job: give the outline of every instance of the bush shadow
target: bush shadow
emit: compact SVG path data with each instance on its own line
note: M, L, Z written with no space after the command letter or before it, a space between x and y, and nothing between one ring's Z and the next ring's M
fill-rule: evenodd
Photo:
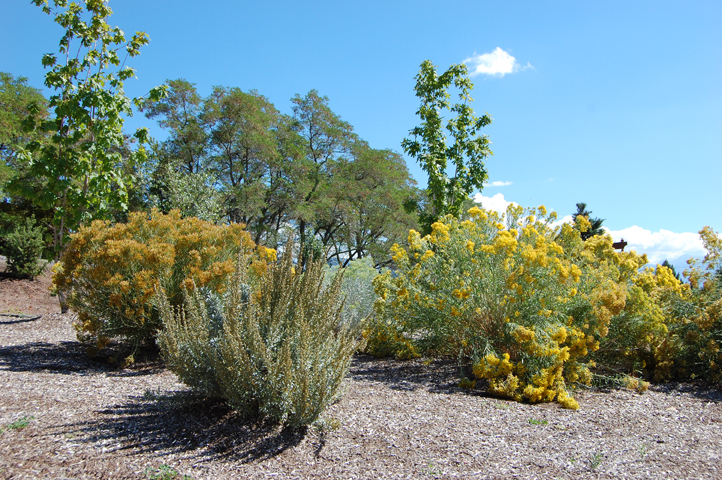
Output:
M486 396L484 391L463 389L458 386L460 376L473 377L468 365L460 365L456 359L434 359L427 363L419 359L404 360L380 359L368 354L357 354L353 359L349 374L354 380L383 383L391 389L403 391L414 391L420 388L431 393L448 394L457 394L462 393L482 396Z
M117 363L109 363L109 356L114 351L110 350L106 355L90 358L87 353L87 347L78 341L64 341L59 343L33 342L22 345L16 345L0 347L0 369L15 372L47 372L61 374L87 374L104 373L114 376L125 377L154 374L164 369L164 365L157 355L145 355L142 361L124 369Z
M218 460L248 463L271 458L301 443L306 436L308 428L296 429L284 428L255 419L244 418L221 400L201 397L191 391L182 391L167 395L158 395L148 391L143 397L137 397L129 403L100 411L100 419L61 427L65 433L69 427L72 433L90 443L118 445L118 450L148 453L163 456L189 452L201 460Z
M697 380L693 382L670 382L658 384L652 384L650 390L664 393L672 396L687 395L706 401L716 403L722 403L722 390L721 386L710 381Z

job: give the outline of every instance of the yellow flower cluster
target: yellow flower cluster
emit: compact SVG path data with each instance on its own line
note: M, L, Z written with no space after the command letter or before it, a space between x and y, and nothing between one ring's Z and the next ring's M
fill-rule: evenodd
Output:
M722 294L710 275L716 268L692 270L689 286L679 282L668 268L640 270L649 260L633 252L616 252L608 235L599 235L582 242L579 232L589 228L588 221L579 216L576 228L568 224L552 227L554 216L543 207L525 210L512 205L503 216L474 206L463 219L446 217L433 224L431 234L424 237L410 231L408 250L397 246L393 251L397 269L394 275L381 275L374 280L379 296L377 312L397 334L388 338L394 345L406 342L424 355L452 354L471 359L476 377L488 380L490 392L504 397L533 402L554 400L569 408L578 407L568 388L591 382L594 361L631 373L640 365L649 365L660 378L691 368L680 359L682 352L695 351L694 366L702 362L707 370L722 375L722 344ZM707 264L722 266L722 239L709 229L700 233L712 247ZM683 302L694 302L694 314L675 322L670 315ZM374 348L381 352L383 342L376 342Z
M56 288L67 292L69 306L77 311L79 319L79 336L90 339L97 337L125 337L137 340L144 340L152 337L161 326L153 298L159 289L164 289L174 304L182 302L182 290L203 287L222 292L227 277L233 272L238 254L242 252L250 255L255 246L241 225L219 226L193 218L181 218L177 210L167 215L154 211L150 214L137 212L130 214L128 222L113 224L103 221L96 221L74 234L60 262L62 266L55 271L53 281ZM253 266L265 268L266 262L275 260L276 250L259 247Z
M475 376L489 380L493 394L534 401L555 399L567 406L575 406L566 389L566 383L588 382L591 377L584 358L597 348L609 323L609 315L623 306L624 299L615 289L608 295L601 294L604 275L591 275L595 268L583 255L586 251L577 231L568 226L556 229L550 227L553 217L544 208L525 210L514 206L509 208L504 218L493 212L474 207L468 211L468 218L459 220L447 217L433 224L431 234L422 238L416 231L409 232L408 250L396 245L392 250L397 269L395 275L385 274L376 278L377 312L385 321L381 330L392 328L397 334L383 337L394 346L408 342L423 353L472 355L480 349L495 352L474 360ZM369 350L373 353L396 351L397 347L385 348L378 335ZM592 257L612 242L606 239L588 253Z
M449 232L449 226L448 226L442 222L436 222L431 225L432 229L432 233L430 234L429 239L432 243L444 243L450 239Z

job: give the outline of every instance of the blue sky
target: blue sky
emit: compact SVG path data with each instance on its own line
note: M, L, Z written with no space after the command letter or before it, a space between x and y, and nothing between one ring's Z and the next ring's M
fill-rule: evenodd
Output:
M495 122L485 129L495 154L487 162L491 183L479 196L485 207L499 207L510 201L526 206L546 205L563 216L574 212L576 203L584 200L616 238L623 235L637 251L648 253L655 262L668 258L680 266L688 256L704 254L695 233L706 224L722 230L722 42L722 1L492 2L469 1L265 2L158 0L110 0L114 13L109 22L129 32L145 30L153 41L131 63L139 78L126 83L126 93L136 97L168 79L184 78L196 84L202 94L208 94L215 84L262 92L282 111L290 114L290 97L315 89L329 97L331 107L374 147L401 150L400 142L417 123L413 78L423 60L429 59L441 69L466 60L475 74L474 109L491 114ZM0 70L28 77L31 85L41 87L44 73L40 61L42 53L56 52L62 30L29 1L0 2ZM150 126L153 136L164 136L153 123L136 114L127 127ZM426 178L412 159L406 158L413 176L423 185Z

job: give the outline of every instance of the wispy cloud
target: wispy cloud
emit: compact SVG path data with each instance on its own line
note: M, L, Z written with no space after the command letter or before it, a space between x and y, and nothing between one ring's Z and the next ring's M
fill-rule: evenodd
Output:
M515 57L498 47L492 53L475 54L471 57L464 60L464 63L469 65L470 75L474 76L482 74L486 75L502 77L507 74L511 74L529 68L533 68L531 64L527 63L527 65L522 67L517 61Z
M518 205L514 202L506 201L502 193L498 193L491 197L486 197L479 193L477 193L473 198L476 203L480 203L484 209L492 210L504 215L506 211L507 207L511 204Z
M514 182L508 181L494 181L490 183L485 183L484 186L489 187L502 187L511 185Z

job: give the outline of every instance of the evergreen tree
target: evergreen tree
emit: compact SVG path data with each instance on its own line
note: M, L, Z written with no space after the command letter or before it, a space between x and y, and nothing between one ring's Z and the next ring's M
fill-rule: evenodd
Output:
M592 212L587 210L587 204L582 202L576 204L577 212L573 214L573 220L576 222L577 217L581 215L586 218L590 222L591 226L587 231L580 233L582 239L585 241L593 236L605 234L602 225L605 219L595 218L591 217Z

